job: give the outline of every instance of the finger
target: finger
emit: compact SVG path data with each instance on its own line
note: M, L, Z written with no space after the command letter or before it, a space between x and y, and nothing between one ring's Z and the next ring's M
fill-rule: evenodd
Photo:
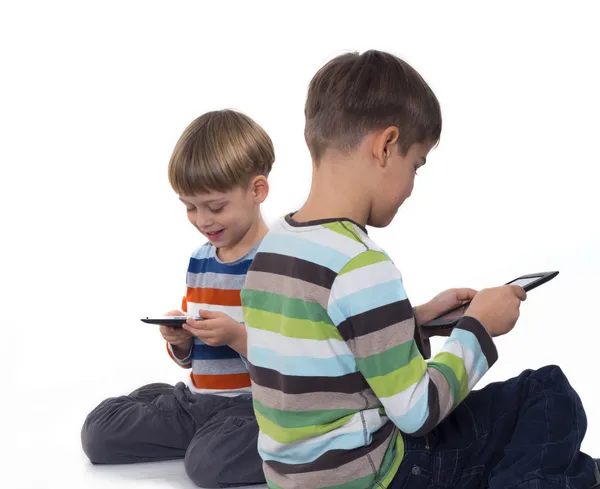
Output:
M474 298L477 293L477 291L473 289L469 288L463 288L457 290L457 299L460 301L467 302L465 301L470 301Z
M205 334L209 331L205 329L196 328L187 323L183 325L183 329L195 336L201 337L199 336Z
M222 312L217 311L199 310L198 315L204 319L212 319L220 317L226 316L226 314Z
M184 316L186 315L182 312L178 310L173 310L166 313L165 316Z
M208 319L216 317L215 314L215 312L206 310L199 310L197 315L204 319Z
M166 335L173 335L177 333L177 329L166 325L162 325L161 324L160 329L161 334Z
M189 325L194 328L199 329L204 329L206 326L207 321L205 320L196 320L192 318L188 318L186 321L186 324Z
M527 297L527 294L523 288L519 286L514 285L512 286L516 296L522 301L525 301Z
M181 338L186 336L188 332L185 332L180 329L176 329L168 327L167 326L165 331L161 331L162 336L166 336L174 338Z
M198 338L203 341L209 340L215 336L215 334L213 331L199 330L190 329L189 332L194 336Z

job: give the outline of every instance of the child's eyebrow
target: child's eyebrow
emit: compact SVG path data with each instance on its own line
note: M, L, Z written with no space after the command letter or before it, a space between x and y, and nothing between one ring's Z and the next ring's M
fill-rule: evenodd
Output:
M224 197L217 197L219 198L210 199L202 202L202 205L207 205L217 203L223 203L227 201L228 200ZM194 204L192 203L187 201L180 197L179 200L185 204Z

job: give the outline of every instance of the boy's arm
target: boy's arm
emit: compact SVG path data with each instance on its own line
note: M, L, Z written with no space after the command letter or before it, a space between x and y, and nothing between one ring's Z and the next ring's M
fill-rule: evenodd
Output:
M168 341L166 343L167 351L172 360L176 363L183 368L192 368L193 349L194 343L193 337L190 337L190 345L186 348L176 347ZM183 313L187 313L187 300L185 296L182 299L181 310L182 308Z
M183 368L192 368L193 348L193 341L192 341L186 356L184 351L175 347L167 341L167 350L169 355L173 361Z
M331 290L328 312L355 358L357 367L383 405L388 416L402 432L418 436L428 433L458 405L497 359L497 352L490 336L478 321L470 317L461 319L437 356L427 364L416 344L414 313L403 287L400 272L383 253L376 251L365 251L349 262L336 278Z

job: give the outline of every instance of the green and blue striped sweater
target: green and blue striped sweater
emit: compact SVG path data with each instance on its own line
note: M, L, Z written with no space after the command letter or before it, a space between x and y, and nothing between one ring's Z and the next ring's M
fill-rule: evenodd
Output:
M373 242L362 227L348 220L326 220L298 224L289 216L275 224L262 243L250 268L241 295L248 336L248 351L255 410L260 430L258 443L269 488L300 489L359 489L388 487L404 456L402 433L418 436L426 435L460 403L496 360L497 352L489 335L476 319L463 317L434 360L426 362L418 348L419 339L411 305L406 295L400 273L386 253Z

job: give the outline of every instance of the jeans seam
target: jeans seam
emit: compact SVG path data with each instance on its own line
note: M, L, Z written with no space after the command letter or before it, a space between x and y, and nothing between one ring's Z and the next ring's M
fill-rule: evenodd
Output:
M542 392L544 395L544 416L546 427L547 440L543 448L540 460L540 465L543 466L544 458L547 452L547 447L550 442L549 438L550 434L550 429L548 423L548 414L547 409L548 401L548 397L545 391L543 389ZM538 472L539 474L539 469Z
M498 419L493 422L493 425L495 425L506 417L513 414L514 412L519 410L519 408L515 408L503 414ZM488 436L489 433L484 433L477 437L476 437L473 443L479 441L487 436Z
M573 395L570 393L569 397L574 403L575 408L574 410L577 435L577 440L581 440L582 438L580 429L579 420L578 403L573 399ZM563 474L568 481L569 478L567 474L573 463L575 459L577 454L577 450L575 450L568 465Z
M518 481L516 484L511 485L504 489L513 489L517 488L521 485L531 481L547 481L555 483L564 483L566 485L566 489L573 489L571 485L569 483L567 479L567 481L561 481L549 478L537 476L535 476L530 478L523 480Z
M457 473L459 457L459 451L457 450L455 450L455 466L453 472L453 479L457 478Z
M465 402L464 406L467 410L468 411L472 421L475 432L475 439L478 440L481 438L479 434L479 432L475 418L472 411L469 406Z

